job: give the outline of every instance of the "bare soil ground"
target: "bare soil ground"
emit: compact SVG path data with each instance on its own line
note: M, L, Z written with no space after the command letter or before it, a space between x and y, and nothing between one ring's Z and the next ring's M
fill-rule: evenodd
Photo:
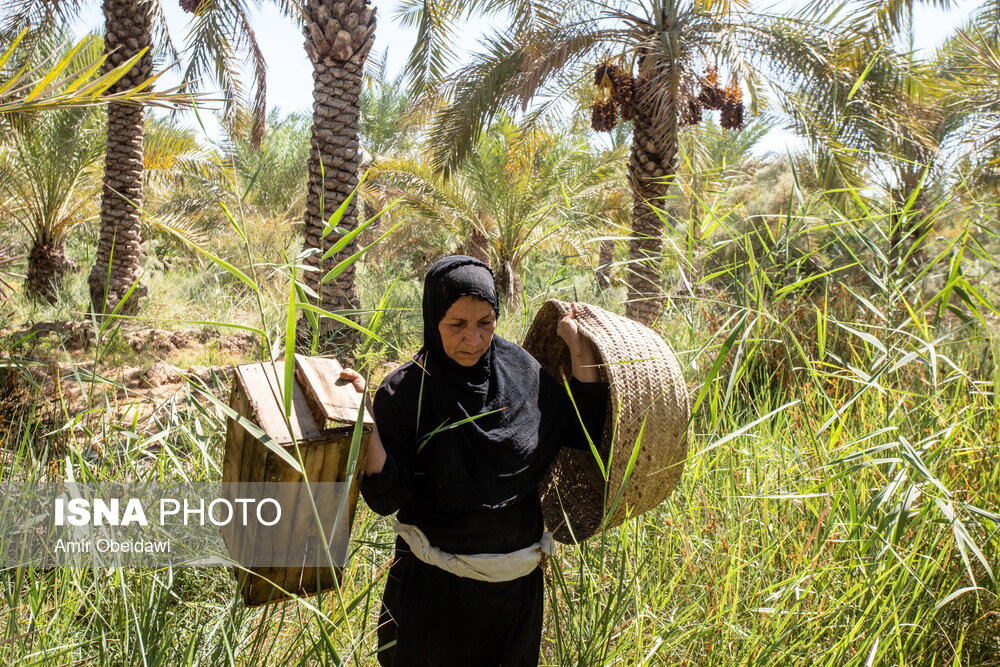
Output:
M250 353L255 346L255 339L250 333L221 334L213 331L188 329L170 330L151 328L122 326L117 332L121 342L138 355L162 355L186 348L194 348L212 343L223 351ZM0 340L8 341L12 349L28 344L35 345L43 341L68 353L89 351L98 339L92 324L89 320L40 322L20 328L0 329Z
M227 398L233 365L192 365L182 368L164 360L172 358L197 359L204 348L212 346L214 356L248 360L253 357L256 341L250 334L224 334L203 330L171 330L121 327L115 334L116 354L105 355L106 361L95 362L93 351L98 338L90 321L59 321L37 323L19 328L0 330L0 442L13 435L5 432L11 416L29 401L35 403L35 414L55 426L88 411L93 411L93 418L105 423L134 425L141 431L153 427L151 416L174 395L187 390L189 381L212 387L216 395ZM92 420L88 415L79 422L82 429Z

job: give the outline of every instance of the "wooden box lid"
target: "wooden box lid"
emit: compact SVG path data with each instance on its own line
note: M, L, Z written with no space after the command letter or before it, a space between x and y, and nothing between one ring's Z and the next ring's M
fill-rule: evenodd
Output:
M281 445L291 445L294 440L302 442L319 439L327 439L341 431L348 435L354 427L363 395L357 392L351 383L338 379L342 366L333 358L295 356L295 384L293 388L291 416L286 424L283 411L284 361L244 364L236 368L236 379L241 384L259 426L269 436ZM367 408L363 413L363 422L367 430L374 422Z
M295 372L298 383L302 388L314 417L322 428L354 427L364 395L358 392L351 383L341 380L340 373L343 369L337 360L331 357L296 357L296 365ZM366 408L363 413L363 424L368 425L373 424L373 419Z

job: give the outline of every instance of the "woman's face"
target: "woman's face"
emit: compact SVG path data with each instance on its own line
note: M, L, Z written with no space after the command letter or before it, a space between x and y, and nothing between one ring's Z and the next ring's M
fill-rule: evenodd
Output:
M438 324L438 328L444 350L448 357L462 366L470 367L476 364L489 347L497 324L493 308L490 303L472 296L462 296L452 304Z

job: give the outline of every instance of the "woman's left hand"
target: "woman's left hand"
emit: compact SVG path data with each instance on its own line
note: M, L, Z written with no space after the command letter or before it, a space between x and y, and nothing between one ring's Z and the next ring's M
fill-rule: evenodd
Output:
M577 303L571 303L567 311L557 324L557 334L567 345L571 350L576 349L583 339L577 319Z

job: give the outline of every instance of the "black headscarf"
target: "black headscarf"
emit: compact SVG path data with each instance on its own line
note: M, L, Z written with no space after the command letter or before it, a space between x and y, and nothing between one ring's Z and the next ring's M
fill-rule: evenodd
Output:
M489 268L479 260L464 256L450 256L437 261L426 275L423 296L424 344L421 356L427 372L424 381L421 422L427 431L483 413L490 413L457 427L439 433L426 442L434 459L433 471L438 508L448 510L502 507L511 504L535 488L553 454L539 446L543 402L539 395L541 366L524 349L497 336L493 337L491 345L474 366L465 367L448 357L443 348L438 325L450 306L461 296L474 296L491 304L498 314L499 308L496 285Z
M423 300L423 347L421 351L436 374L435 385L448 396L448 401L461 403L469 414L476 414L482 411L488 391L493 348L492 344L474 366L469 367L461 365L448 357L444 350L438 325L448 310L461 296L472 296L487 302L492 306L495 315L499 317L499 305L495 280L488 266L479 260L463 255L443 257L432 266L425 278Z
M471 257L460 255L441 258L429 270L424 281L423 307L424 329L424 349L432 350L436 353L444 354L438 330L438 324L452 304L462 296L473 296L489 303L493 307L495 315L499 316L499 305L495 280L491 271L485 263Z

